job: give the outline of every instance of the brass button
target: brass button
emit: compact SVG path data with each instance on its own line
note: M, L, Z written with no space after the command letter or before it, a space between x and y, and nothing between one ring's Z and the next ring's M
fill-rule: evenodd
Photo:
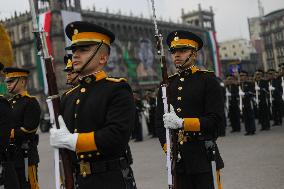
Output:
M98 152L95 154L98 156L101 154Z
M80 155L80 159L83 159L84 157L84 155Z
M88 154L88 157L91 158L92 156L92 154Z
M81 88L80 92L82 93L86 92L86 88Z
M77 133L79 131L76 129L74 129L74 133Z
M78 105L80 103L80 99L77 99L76 104Z
M177 108L177 112L181 112L181 108Z
M180 101L182 98L183 97L176 97L178 98L176 99Z
M178 87L178 90L182 90L183 88L182 87Z
M180 78L180 82L181 80L183 83L184 79L185 78Z
M89 84L90 83L92 82L92 78L88 77L86 79L85 77L85 82Z
M15 101L12 102L13 104L17 102Z

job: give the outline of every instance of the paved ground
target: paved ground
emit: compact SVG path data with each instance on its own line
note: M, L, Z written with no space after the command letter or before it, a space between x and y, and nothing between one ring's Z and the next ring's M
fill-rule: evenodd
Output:
M277 189L284 188L284 127L273 127L271 131L259 132L253 136L243 136L243 133L229 134L225 137L219 138L217 142L219 146L221 154L225 162L225 166L222 177L224 189ZM145 141L137 143L131 142L131 147L133 152L134 160L133 168L137 183L139 189L167 189L165 158L157 139L151 139L146 137ZM52 189L54 185L53 160L52 161L53 154L52 150L49 146L48 138L48 134L40 134L40 140L39 149L41 161L39 168L39 177L41 189Z

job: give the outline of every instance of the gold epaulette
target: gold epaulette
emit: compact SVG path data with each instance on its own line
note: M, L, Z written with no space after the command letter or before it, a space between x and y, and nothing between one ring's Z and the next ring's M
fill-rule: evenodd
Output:
M67 95L70 94L70 93L80 86L80 84L78 84L78 85L70 89L63 94Z
M123 82L121 81L127 82L127 79L123 78L117 78L107 77L106 80L114 82Z

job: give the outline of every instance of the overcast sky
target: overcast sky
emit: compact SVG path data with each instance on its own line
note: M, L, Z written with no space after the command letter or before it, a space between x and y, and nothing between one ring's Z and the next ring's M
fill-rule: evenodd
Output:
M184 8L185 12L193 11L198 9L198 4L200 3L203 9L208 9L211 5L215 14L215 22L218 41L242 37L249 39L248 30L247 18L257 16L259 15L258 6L258 0L155 0L157 17L163 17L164 20L169 20L170 17L174 22L181 18L181 8ZM129 15L131 11L133 15L140 16L142 13L144 17L149 17L150 11L151 11L149 3L152 0L81 0L82 7L92 9L94 5L98 11L105 11L107 7L110 12L117 13L120 9L122 13ZM29 5L28 0L0 0L0 19L11 16L15 10L22 12L29 9ZM282 9L284 8L284 0L261 0L264 7L265 14L275 10Z

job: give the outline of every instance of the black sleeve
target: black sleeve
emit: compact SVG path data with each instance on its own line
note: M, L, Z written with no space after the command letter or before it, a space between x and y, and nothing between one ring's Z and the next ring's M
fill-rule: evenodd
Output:
M155 119L155 124L156 132L162 147L166 142L166 129L164 127L163 118L164 110L163 106L162 95L161 89L160 87L157 96L157 103Z
M22 124L19 128L15 129L15 137L25 137L23 138L29 137L34 134L36 133L40 120L41 109L40 108L38 101L34 98L30 98L25 107L23 118L24 118L23 125Z
M135 118L135 106L131 89L127 83L119 83L111 92L108 103L108 110L106 115L104 127L96 132L94 136L97 147L99 152L103 154L110 155L115 155L124 153L130 137L131 132L134 126Z
M204 104L204 114L199 117L200 123L201 132L208 133L215 133L218 131L218 127L223 123L223 116L222 116L224 112L224 105L223 101L221 88L215 76L209 76L209 75L205 78L206 80L206 86Z
M9 104L6 100L2 99L0 99L0 135L0 148L1 154L7 146L9 142L10 133L12 125L11 123L12 117L12 112L11 108Z

